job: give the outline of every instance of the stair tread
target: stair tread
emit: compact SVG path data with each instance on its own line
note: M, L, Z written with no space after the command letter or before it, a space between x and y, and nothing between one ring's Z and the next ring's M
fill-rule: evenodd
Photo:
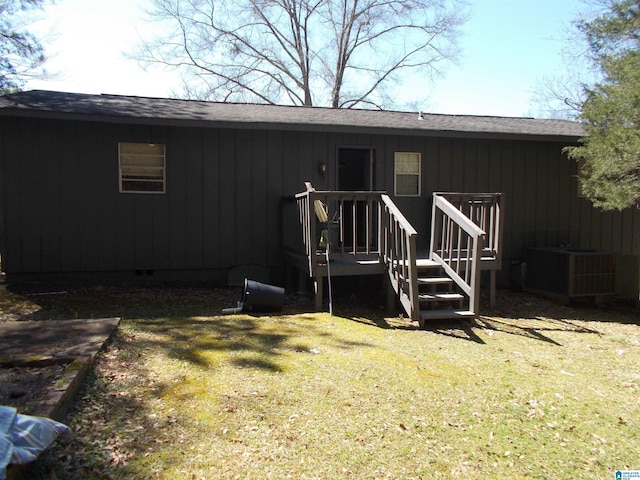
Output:
M434 261L427 258L416 258L415 264L418 269L426 269L440 267L441 265L437 262ZM402 265L406 266L408 261L394 261L394 265Z
M476 317L474 313L468 310L445 309L443 310L424 310L420 312L421 318L424 320L457 319L460 318L471 318Z
M440 264L434 261L427 258L419 258L417 259L416 260L416 266L419 268L431 268L440 267Z
M465 255L458 257L454 255L453 255L450 257L446 257L448 258L444 260L451 259L452 261L456 261L458 260L462 262L466 262L469 256ZM482 262L495 261L496 259L497 258L493 255L483 255L481 254L480 258Z
M454 281L449 277L422 277L418 278L418 283L427 284L446 284L451 283Z
M465 297L461 294L453 292L443 292L441 293L425 293L419 294L419 299L422 301L431 301L446 300L444 301L460 300Z

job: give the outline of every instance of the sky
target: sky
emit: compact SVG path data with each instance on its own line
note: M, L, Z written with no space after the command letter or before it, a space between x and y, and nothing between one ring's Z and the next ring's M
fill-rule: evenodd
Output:
M585 7L583 0L470 0L470 18L462 29L463 35L459 40L462 53L457 62L446 67L441 78L404 86L399 95L406 101L427 98L419 105L423 111L431 113L508 116L535 116L537 108L533 100L535 90L544 79L563 71L561 51L566 45L566 30ZM165 97L181 92L179 73L157 67L144 69L135 61L126 58L125 53L130 52L142 36L152 34L154 25L146 21L142 9L149 0L56 0L55 4L46 7L31 29L42 37L49 59L45 68L56 77L46 80L29 80L27 88L83 93Z

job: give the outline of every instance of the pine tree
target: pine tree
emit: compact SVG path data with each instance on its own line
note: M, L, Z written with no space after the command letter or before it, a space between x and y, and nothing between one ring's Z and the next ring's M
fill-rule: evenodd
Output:
M580 162L580 179L582 191L596 206L605 210L620 210L633 206L640 207L640 4L638 0L609 0L606 11L592 21L584 22L578 25L588 41L592 58L602 71L602 81L589 90L587 98L582 107L581 119L585 122L587 133L580 146L565 148L570 158Z
M20 89L24 84L24 78L30 76L37 75L38 69L45 62L44 50L37 38L25 28L25 17L32 10L41 6L47 0L0 0L0 94L9 93Z

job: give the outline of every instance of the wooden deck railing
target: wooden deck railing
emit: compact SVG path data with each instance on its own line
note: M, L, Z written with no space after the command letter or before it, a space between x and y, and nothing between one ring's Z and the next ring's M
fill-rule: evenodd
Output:
M392 287L406 311L415 321L419 315L419 307L416 262L416 232L387 194L380 192L315 191L308 185L308 190L295 196L295 204L285 202L285 247L291 250L302 249L308 260L307 264L309 276L314 277L327 274L324 245L328 239L332 273L339 270L349 275L349 268L353 269L351 274L360 274L365 266L378 273L387 272ZM293 219L295 212L298 216L297 227L287 226L286 218Z
M322 296L322 277L329 275L326 253L328 247L331 261L331 275L379 274L386 271L391 285L406 312L415 320L420 318L416 241L417 233L388 195L382 192L316 191L308 184L307 191L296 194L295 199L284 202L283 235L285 250L294 255L287 257L314 279L316 292L316 307ZM434 194L431 231L430 260L437 261L469 299L469 311L478 312L480 275L483 252L500 258L500 194ZM486 234L483 226L491 233Z
M302 249L308 260L309 275L313 277L326 268L325 255L325 248L329 248L332 261L346 260L351 261L380 260L382 254L381 229L382 219L381 192L329 191L316 191L312 189L295 195L299 228L284 231L285 248ZM289 207L285 204L285 216L291 218L293 212L286 213Z
M383 258L390 282L401 303L412 319L417 321L420 313L418 290L416 239L417 233L412 226L393 202L388 195L384 194L381 197L384 207L383 237L384 253Z
M445 198L473 222L482 230L486 233L482 247L482 256L485 261L481 267L483 269L488 269L497 270L501 269L502 259L502 245L503 195L499 193L448 193L433 193ZM491 259L491 263L486 261Z
M479 299L480 269L481 255L486 235L474 222L443 196L434 193L432 211L431 239L430 258L439 263L446 272L469 298L469 309L476 314L479 309Z
M303 211L299 208L297 199L294 197L285 197L283 200L283 208L282 227L283 245L284 251L295 252L302 254L306 253L304 235L306 232L302 218Z

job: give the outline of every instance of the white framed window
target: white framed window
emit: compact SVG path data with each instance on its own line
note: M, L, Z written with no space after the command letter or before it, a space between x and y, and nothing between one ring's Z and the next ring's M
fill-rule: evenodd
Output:
M394 190L396 196L421 196L421 154L416 152L395 152L394 157Z
M121 142L118 144L119 150L119 191L122 193L165 193L165 176L166 168L165 145L161 144L154 144Z

